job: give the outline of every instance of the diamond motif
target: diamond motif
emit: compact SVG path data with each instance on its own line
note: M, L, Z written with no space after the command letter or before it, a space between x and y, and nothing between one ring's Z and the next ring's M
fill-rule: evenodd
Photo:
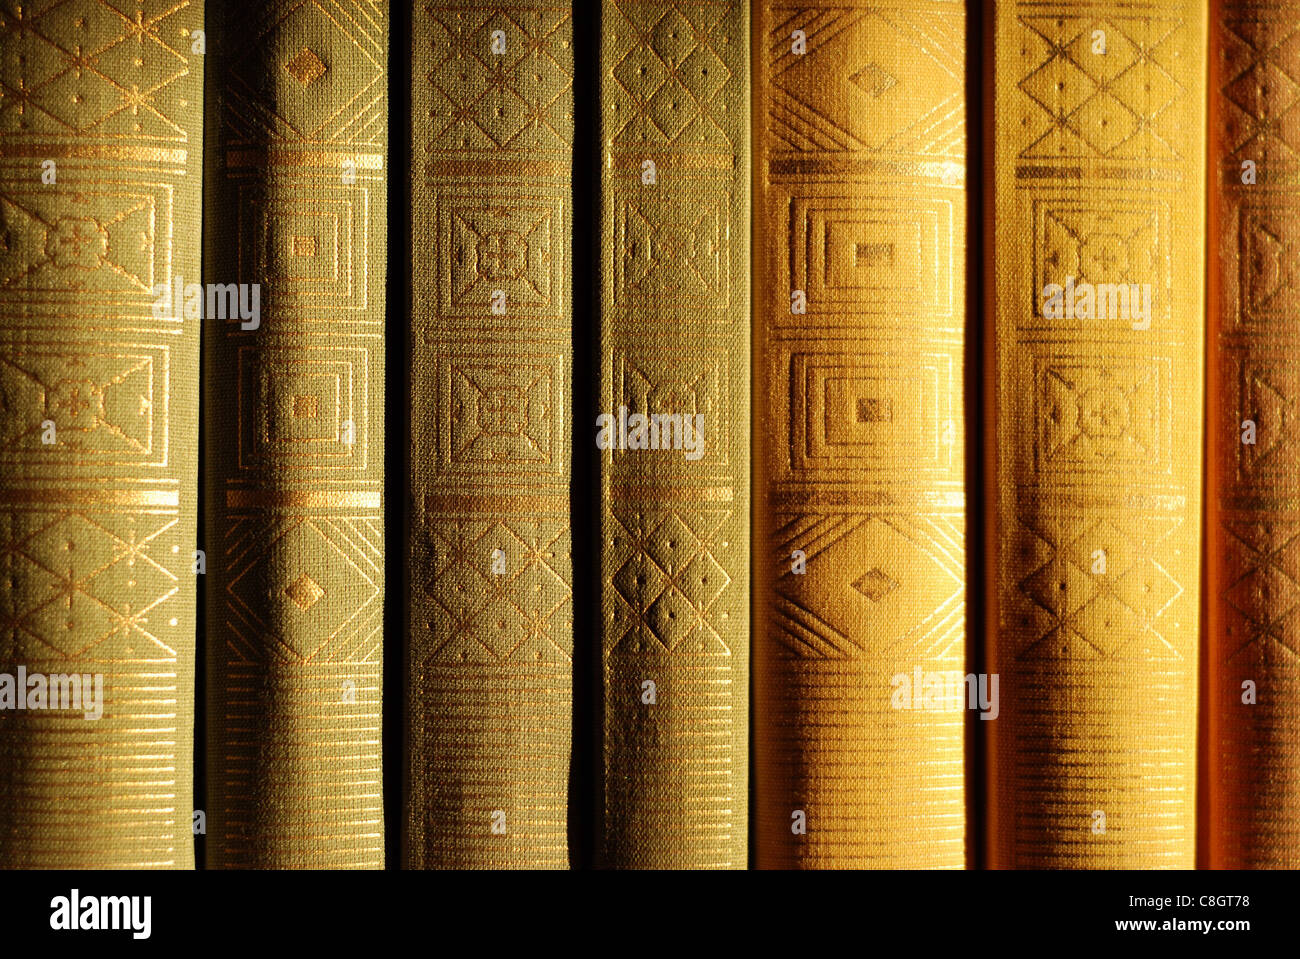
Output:
M679 68L678 77L682 83L696 99L702 102L712 100L731 77L731 71L712 49L702 43L688 55Z
M1068 116L1096 92L1096 85L1084 72L1066 59L1054 58L1036 70L1019 83L1019 87L1051 115L1058 118Z
M669 582L668 578L654 562L644 554L635 554L613 576L611 582L628 605L637 610L646 610L667 587Z
M479 567L467 561L465 557L472 553L456 553L448 568L438 573L427 587L427 593L459 627L481 609L491 584Z
M1174 103L1181 91L1180 85L1163 67L1152 61L1144 60L1119 79L1121 83L1127 83L1137 79L1136 85L1144 95L1136 104L1145 116L1156 117Z
M635 521L615 516L627 531L609 540L622 561L608 582L623 604L611 616L618 625L614 646L639 652L656 645L669 651L728 651L710 621L713 607L732 580L722 565L713 557L709 533L696 527L710 523L709 517L673 512Z
M170 45L174 43L188 52L189 42L178 27L192 15L185 4L174 4L168 9L146 7L138 20L109 3L8 4L0 16L1 45L5 54L0 65L0 123L6 135L43 136L75 134L96 139L119 139L123 137L185 137L185 133L168 113L175 105L173 83L187 73L185 56ZM144 76L151 79L143 89L138 85Z
M285 595L301 609L307 611L313 606L325 595L325 591L304 572L284 590Z
M1146 622L1151 622L1161 615L1182 592L1182 587L1159 566L1146 558L1123 574L1115 584L1114 591L1116 597L1142 616Z
M1123 32L1106 21L1099 21L1091 28L1080 32L1074 41L1063 48L1075 63L1087 63L1092 76L1102 81L1109 82L1137 62L1141 52ZM1106 38L1106 51L1104 55L1093 54L1093 30L1103 30Z
M104 606L127 616L147 610L176 590L176 577L142 551L139 544L127 552L119 545L120 558L110 565L87 579L82 587L85 592Z
M720 596L730 581L730 576L710 553L698 553L683 570L678 579L678 587L692 604L699 608L706 608Z
M1021 156L1045 156L1084 155L1140 157L1177 154L1169 140L1168 119L1163 116L1184 90L1161 61L1166 55L1172 63L1177 53L1165 49L1179 33L1180 22L1156 17L1119 24L1076 17L1032 16L1020 18L1027 31L1021 43L1038 47L1046 61L1018 83L1020 90L1046 112L1052 121ZM1107 55L1092 55L1089 49L1095 29L1102 26L1107 37Z
M1061 618L1079 608L1095 593L1095 586L1090 576L1078 570L1074 565L1056 557L1019 583L1022 592L1043 608Z
M25 616L22 622L23 628L39 637L40 641L67 657L79 657L113 632L115 621L112 611L84 592L73 589L33 610Z
M646 612L645 621L659 641L671 651L694 625L700 617L699 613L678 589L671 588L664 591Z
M1135 611L1111 595L1102 594L1087 603L1069 619L1069 625L1073 627L1078 635L1104 655L1111 656L1126 643L1142 633L1142 619Z
M874 567L851 584L856 589L873 602L878 602L900 585L879 567Z
M498 584L498 590L491 603L478 611L464 626L463 632L485 647L499 660L507 659L524 640L528 634L529 619L523 610L507 599Z
M1134 115L1112 96L1102 95L1091 98L1079 109L1073 120L1081 137L1100 154L1107 155L1136 132L1138 124Z
M433 124L431 147L436 150L510 151L554 151L564 148L571 139L572 117L571 37L573 27L568 13L556 9L519 21L500 11L476 15L456 13L457 24L444 24L448 39L435 45L440 54L426 78L434 90L434 109L429 113ZM501 29L506 35L504 55L492 54L490 33Z
M1299 633L1293 627L1300 601L1300 538L1296 524L1268 522L1237 522L1223 524L1231 534L1226 562L1228 578L1237 580L1221 594L1231 610L1241 615L1238 625L1226 630L1237 648L1230 654L1229 660L1252 648L1255 655L1270 655L1272 645L1282 646L1288 655L1300 657L1296 642Z
M670 576L685 565L683 560L692 556L698 545L695 535L679 516L672 514L668 519L659 525L647 539L645 546L646 554Z
M928 650L927 656L949 647L958 634L945 624L953 611L959 609L965 589L960 566L952 562L947 543L961 540L964 531L948 519L934 517L917 524L899 516L826 515L815 513L782 518L789 533L779 552L785 564L795 548L807 550L805 573L784 572L775 583L781 600L776 609L784 627L782 634L805 639L782 643L798 656L855 658L867 650L894 649Z
M1062 550L1062 555L1083 572L1093 575L1092 570L1096 561L1094 554L1098 549L1105 551L1107 573L1123 572L1131 568L1137 560L1134 546L1130 540L1108 520L1102 519L1095 523Z
M434 577L423 590L434 603L425 610L426 626L435 637L430 659L445 663L483 663L516 660L570 662L572 649L565 641L566 628L561 618L570 607L571 591L563 572L568 570L569 545L567 527L519 522L461 523L439 520L419 539L432 554ZM491 572L496 560L504 557L504 572Z
M1242 111L1241 117L1234 116L1230 127L1233 153L1250 148L1250 156L1268 166L1278 153L1294 153L1300 145L1300 138L1297 134L1297 103L1300 99L1300 86L1293 80L1297 34L1293 31L1284 41L1278 42L1266 32L1264 36L1250 42L1249 55L1254 62L1225 84L1220 91L1223 97ZM1234 29L1240 31L1245 24L1236 24Z
M326 73L328 69L315 52L304 46L297 55L285 65L285 69L303 86L306 87Z
M1044 529L1025 530L1049 547L1068 536L1070 541L1048 557L1038 550L1014 551L1024 565L1041 564L1018 584L1020 594L1032 603L1019 603L1008 621L1019 625L1023 641L1016 657L1121 656L1135 640L1154 641L1177 657L1178 653L1159 632L1170 607L1184 593L1182 588L1149 554L1179 525L1147 517L1138 529L1104 518L1093 523L1082 534L1070 525L1055 532ZM1106 553L1106 573L1093 573L1093 552L1102 548Z
M698 42L693 26L676 9L669 9L651 31L651 43L654 49L670 69L674 69L684 62L687 56Z
M959 47L930 34L930 43L917 43L916 35L930 33L924 14L908 14L906 5L889 11L842 6L838 11L819 11L816 40L805 54L782 58L782 67L772 75L774 129L781 129L780 140L799 150L893 150L948 155L950 138L960 135L960 111L953 108L963 98L961 77L951 69L960 58ZM788 27L774 31L770 37L789 47ZM915 60L924 60L927 69L915 69Z
M662 85L665 75L664 64L647 47L632 47L613 69L612 74L628 92L639 99L644 100L654 93Z
M529 106L514 90L500 89L500 91L484 97L475 105L473 117L474 123L499 147L504 147L526 128L529 121Z
M15 529L8 534L14 538L0 544L0 569L10 587L10 606L0 614L6 631L13 631L15 656L45 658L51 648L64 657L79 657L92 651L96 659L160 659L175 655L156 634L167 617L156 609L177 592L176 577L149 557L150 544L171 525L141 528L135 519L92 522L86 516L63 516L22 538ZM26 645L34 639L42 646Z
M302 663L310 660L330 645L338 655L359 637L368 636L380 592L374 580L378 573L368 554L355 549L353 537L359 536L357 528L344 520L294 517L281 524L259 525L257 533L248 537L255 544L241 560L241 567L226 585L231 626L237 618L247 622L239 630L255 649L267 648L273 642ZM245 536L245 525L231 527L230 536Z
M376 101L386 82L382 48L358 18L337 16L322 3L293 4L262 30L252 30L229 64L230 95L227 103L241 125L258 129L275 140L349 142L374 142L377 124ZM279 76L271 91L267 90L268 76Z
M669 139L675 139L692 119L695 112L689 92L680 82L674 79L665 84L651 97L647 107L647 114L663 134Z
M718 41L712 36L718 24L693 24L680 10L670 8L655 21L628 25L639 39L608 73L615 82L609 85L619 96L612 110L619 123L611 138L612 144L655 142L690 143L694 148L718 147L728 139L712 113L732 74L712 48ZM621 14L634 22L642 15L638 8L618 9Z
M1265 58L1256 62L1234 81L1223 88L1224 95L1245 112L1258 119L1274 118L1286 112L1296 101L1299 87L1279 65Z
M850 76L849 80L873 98L877 98L897 84L898 80L874 62L873 62Z

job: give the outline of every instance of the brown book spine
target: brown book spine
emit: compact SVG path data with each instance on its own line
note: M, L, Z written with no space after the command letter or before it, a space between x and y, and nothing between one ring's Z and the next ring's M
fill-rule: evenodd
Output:
M1300 388L1300 278L1295 251L1300 247L1300 131L1289 118L1300 97L1300 50L1296 37L1300 3L1217 1L1212 6L1210 34L1209 221L1206 530L1207 744L1202 756L1209 779L1201 862L1216 869L1300 866L1300 645L1300 443L1296 420Z

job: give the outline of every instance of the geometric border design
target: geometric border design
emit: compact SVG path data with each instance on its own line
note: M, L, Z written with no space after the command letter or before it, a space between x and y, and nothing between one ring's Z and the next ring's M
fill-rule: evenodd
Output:
M1139 470L1142 477L1172 476L1174 362L1166 357L1137 358L1099 362L1093 353L1057 349L1053 354L1034 353L1032 400L1034 481L1091 482L1089 474L1112 477L1116 470Z
M803 480L860 478L863 474L895 474L904 465L909 474L947 478L953 466L954 444L944 442L944 424L951 423L955 411L943 405L952 401L958 359L949 353L923 352L895 361L876 355L817 351L790 354L789 371L791 475Z
M953 211L951 201L940 198L904 198L887 195L789 197L790 290L804 290L809 313L824 315L851 326L861 325L865 318L876 317L892 321L901 314L923 316L929 322L939 323L954 316L951 275L953 268ZM859 282L833 282L832 270L852 274L865 259L865 277ZM798 326L802 318L779 309L775 314L784 326Z

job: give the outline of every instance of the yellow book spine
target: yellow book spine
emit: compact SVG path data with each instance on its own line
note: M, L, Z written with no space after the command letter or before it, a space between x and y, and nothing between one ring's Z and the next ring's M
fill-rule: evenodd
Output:
M4 71L0 110L0 621L0 868L193 868L192 821L197 492L199 321L167 308L173 282L200 281L204 4L185 0L168 5L74 1L60 4L6 4L0 16Z
M963 388L966 306L966 10L960 2L786 4L767 0L755 5L754 80L755 593L754 664L756 864L761 868L961 868L966 861L965 694L934 698L932 688L954 689L966 672L965 506Z
M384 332L386 261L388 14L386 2L268 0L257 4L211 3L209 147L206 183L204 408L206 457L207 865L219 868L382 868L384 864L381 724L384 581Z
M1000 674L1001 716L989 726L989 865L996 867L1190 867L1194 862L1201 500L1206 40L1206 5L1196 2L1062 3L998 0L988 8L992 49L988 264L989 436L988 670Z
M571 4L532 0L494 5L454 0L413 6L412 69L410 390L411 434L405 781L403 860L408 868L562 868L569 864L568 824L573 695L573 621L570 523L572 371L573 25Z
M601 6L601 376L598 432L585 414L577 419L578 443L595 439L601 452L602 809L597 861L608 867L744 868L747 857L749 550L749 4L738 2L677 3L607 0Z

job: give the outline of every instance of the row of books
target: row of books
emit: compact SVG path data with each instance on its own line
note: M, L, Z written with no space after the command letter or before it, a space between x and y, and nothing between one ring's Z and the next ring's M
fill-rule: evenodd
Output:
M1300 864L1300 447L1296 447L1300 30L1294 2L1198 2L646 0L388 3L374 0L74 0L0 10L0 866L190 868L199 835L210 867L381 868L387 830L400 829L404 867L565 867L574 861L575 762L594 768L596 862L609 867L1259 867ZM575 291L598 289L598 408L575 399ZM573 536L598 528L590 637L575 628ZM385 502L385 447L410 420L405 503ZM401 783L384 778L383 696L402 701ZM409 178L409 221L388 216L393 176ZM409 108L409 142L389 142L390 99ZM385 396L386 361L401 357L407 396ZM385 557L385 529L407 520L404 555ZM403 660L405 688L384 690L384 657ZM207 788L192 801L197 720ZM589 455L599 502L574 495ZM405 230L409 262L391 263L389 234ZM404 634L384 636L384 608L403 610ZM574 258L578 235L594 235L595 263ZM401 823L383 821L392 791L402 790ZM390 75L389 47L411 62Z

